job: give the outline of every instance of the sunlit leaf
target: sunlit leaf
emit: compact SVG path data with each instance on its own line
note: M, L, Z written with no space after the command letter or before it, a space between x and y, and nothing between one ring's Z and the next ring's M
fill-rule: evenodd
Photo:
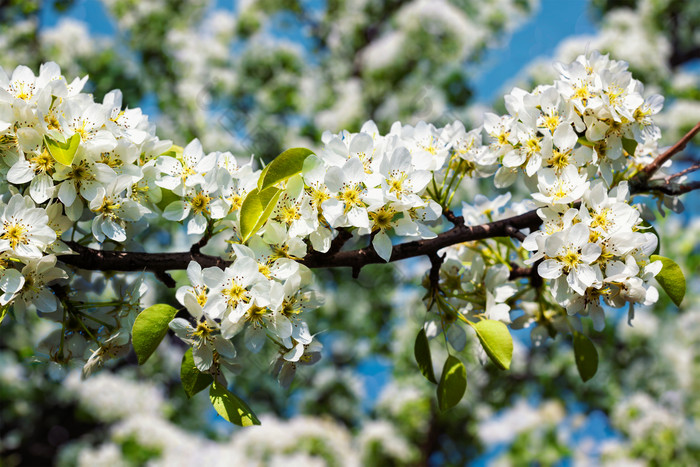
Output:
M494 320L482 320L473 325L482 346L489 357L499 368L505 370L509 369L512 357L513 349L513 341L507 327L503 322Z
M650 258L651 261L661 260L663 266L661 270L655 277L658 283L672 300L676 306L680 306L686 291L686 281L683 273L680 267L672 259L657 255L652 255Z
M236 396L221 385L215 382L211 386L209 394L211 403L219 415L220 415L226 420L236 425L243 426L260 425L260 421L257 417L244 401Z
M633 156L635 154L638 143L635 139L622 138L622 144L624 149L628 154Z
M244 242L248 240L251 236L261 228L267 220L275 207L282 191L274 187L271 187L261 191L256 188L250 191L244 200L241 206L240 222L241 226L241 237Z
M168 331L168 325L174 318L177 312L175 308L166 304L157 304L143 310L136 318L132 330L132 340L134 349L136 353L139 365L145 363L158 346Z
M71 166L78 148L81 140L80 135L76 133L64 142L60 142L48 136L44 136L44 142L47 149L53 158L58 162L66 166Z
M258 182L258 187L261 192L270 187L301 172L305 159L310 155L314 153L310 150L305 148L291 148L282 153L266 166L262 173Z

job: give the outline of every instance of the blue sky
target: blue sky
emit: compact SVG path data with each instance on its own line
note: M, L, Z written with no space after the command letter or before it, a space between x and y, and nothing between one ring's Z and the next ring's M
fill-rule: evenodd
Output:
M541 0L541 4L536 14L518 28L502 46L489 50L480 66L481 70L474 80L476 100L487 104L493 102L501 88L513 78L529 63L535 58L552 56L560 41L568 37L596 33L596 26L591 22L588 12L589 0Z
M536 13L499 46L488 51L473 78L476 101L487 104L493 102L498 96L499 91L529 63L535 58L551 56L561 40L571 36L594 33L597 29L590 19L588 11L589 0L540 0L540 5ZM67 13L69 17L86 22L91 33L101 35L110 35L115 33L115 26L99 0L77 0ZM49 6L42 10L42 25L48 27L55 25L59 19L59 15ZM235 1L215 2L218 8L234 8Z

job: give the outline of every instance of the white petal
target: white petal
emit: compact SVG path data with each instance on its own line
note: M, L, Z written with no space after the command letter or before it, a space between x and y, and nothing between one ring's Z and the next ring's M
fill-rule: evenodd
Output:
M387 262L389 262L391 257L392 249L392 243L389 235L382 231L379 231L375 236L372 242L373 247L378 255Z

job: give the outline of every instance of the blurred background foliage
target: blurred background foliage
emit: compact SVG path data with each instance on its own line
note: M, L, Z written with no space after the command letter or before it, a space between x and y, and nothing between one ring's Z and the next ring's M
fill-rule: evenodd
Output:
M364 268L357 281L345 270L319 271L318 279L327 303L307 320L326 345L322 362L299 371L290 391L281 389L269 372L270 354L253 355L232 386L261 415L262 427L234 429L216 419L203 393L187 401L178 378L182 346L174 340L166 342L146 365L137 368L133 354L82 382L78 370L49 365L35 349L37 341L49 332L40 319L6 320L0 328L0 465L191 465L196 464L339 465L589 464L692 465L700 456L700 292L700 225L695 195L685 215L654 224L662 236L661 254L676 259L688 277L688 293L680 310L664 298L651 310L637 310L633 328L613 312L603 333L590 330L602 360L597 376L584 385L578 377L569 343L562 337L533 348L527 330L517 334L512 371L504 372L479 362L473 337L462 355L468 362L468 396L447 414L438 412L433 387L417 372L412 343L426 316L418 285L427 266L421 260ZM474 83L483 59L508 43L508 36L543 10L556 7L558 2L530 0L429 0L325 1L265 0L228 3L197 0L8 1L0 3L0 64L7 71L22 63L36 70L41 62L56 60L67 77L89 74L91 90L99 101L108 90L120 88L129 107L141 106L157 122L159 135L182 145L197 136L208 150L230 150L241 158L256 157L268 161L288 146L318 146L323 131L358 130L363 121L373 118L384 132L395 121L444 123L457 119L476 126L488 104L474 101ZM658 121L669 144L700 120L700 3L680 0L591 0L584 12L597 27L594 35L568 37L558 45L553 57L535 59L507 84L528 87L554 79L553 60L569 61L587 50L600 50L626 62L651 93L660 92L668 98ZM173 231L153 238L161 249L183 241ZM173 301L170 293L153 281L149 300ZM81 22L71 15L77 6L88 9L90 20ZM433 345L434 362L445 360L444 349ZM685 152L686 160L698 159L696 146ZM489 104L502 111L502 99Z

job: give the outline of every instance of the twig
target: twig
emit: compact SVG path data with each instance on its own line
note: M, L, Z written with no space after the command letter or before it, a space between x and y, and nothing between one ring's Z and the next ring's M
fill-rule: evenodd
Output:
M441 256L438 255L437 252L432 252L427 255L430 260L431 264L431 270L430 268L429 278L431 289L437 290L439 286L439 281L440 269L444 261L445 255Z
M677 173L668 176L665 180L667 184L671 182L673 179L686 175L695 171L700 170L700 163L697 163Z
M528 277L532 275L534 269L531 267L524 267L513 265L509 275L509 280L513 280L521 278Z
M453 224L454 226L463 225L464 223L464 217L462 216L457 216L450 210L444 210L443 214L447 220Z
M336 253L342 249L342 248L349 239L352 238L352 233L348 229L344 228L338 228L338 234L332 241L329 249L327 253L331 254Z
M648 180L665 162L685 148L688 143L700 130L700 121L693 128L676 143L646 166L639 172L635 178L638 181L634 182L642 184Z
M666 183L659 185L651 185L647 187L647 191L652 192L656 191L668 195L673 196L677 196L696 190L700 189L700 181L695 181L684 184L675 184L666 182Z
M506 232L509 236L518 240L522 243L525 239L526 235L519 230L511 226L506 226Z

